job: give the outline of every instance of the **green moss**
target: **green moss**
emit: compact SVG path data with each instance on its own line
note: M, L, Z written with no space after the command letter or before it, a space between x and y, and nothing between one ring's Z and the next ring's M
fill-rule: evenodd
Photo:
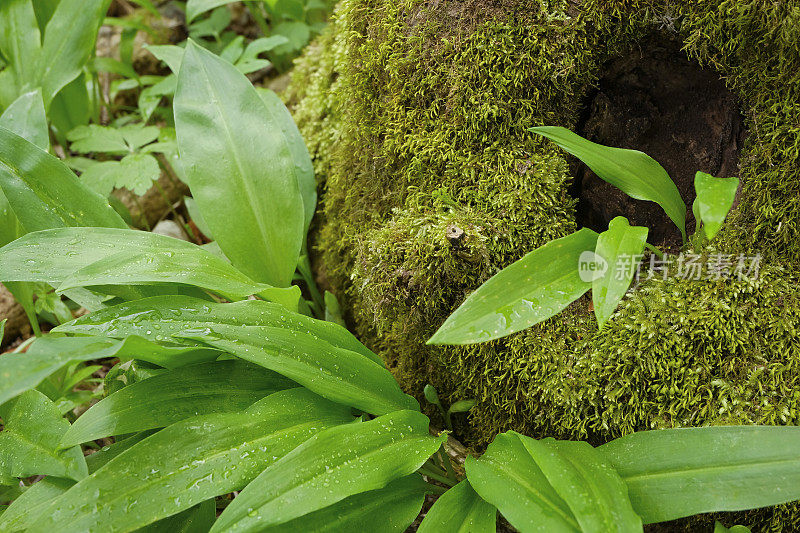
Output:
M425 382L436 385L445 401L476 397L478 404L468 417L459 417L457 432L471 445L484 446L499 431L513 429L530 434L603 441L635 430L686 425L745 423L783 424L800 422L800 346L796 334L800 324L800 97L800 8L784 2L742 1L665 3L631 1L545 2L428 2L421 0L343 0L328 31L297 64L289 100L313 154L324 191L316 240L319 267L347 308L349 319L363 340L384 356L407 391L420 398ZM575 229L574 201L568 193L571 177L563 154L524 131L532 125L575 125L588 90L602 73L602 65L654 31L678 34L690 59L718 71L739 98L749 134L740 159L743 185L740 201L719 243L721 250L764 254L766 265L759 280L715 282L674 279L649 282L632 294L604 329L598 332L586 298L536 328L491 343L465 347L427 347L424 341L480 283L527 252ZM798 521L800 514L786 509L758 515L759 525L779 531L781 523Z

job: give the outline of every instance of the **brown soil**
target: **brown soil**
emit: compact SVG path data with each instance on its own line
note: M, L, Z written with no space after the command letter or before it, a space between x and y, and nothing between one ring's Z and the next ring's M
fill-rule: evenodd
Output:
M690 206L695 198L693 183L696 171L700 170L719 177L738 176L738 159L744 136L744 130L737 100L716 73L689 61L681 51L679 43L655 36L646 48L638 48L604 66L601 70L605 74L594 91L589 95L578 133L600 144L643 151L661 163L675 182L688 208L687 223L689 233L695 228ZM656 244L676 244L680 242L680 233L661 208L653 202L635 200L600 179L584 165L577 163L573 193L578 199L578 221L580 225L602 232L614 216L625 216L632 224L650 227L650 242Z

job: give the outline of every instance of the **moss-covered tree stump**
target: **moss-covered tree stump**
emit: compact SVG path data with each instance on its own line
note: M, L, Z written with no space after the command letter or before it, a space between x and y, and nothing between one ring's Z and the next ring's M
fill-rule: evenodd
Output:
M469 444L480 447L504 430L600 442L636 430L709 424L796 424L800 416L800 6L796 2L740 1L677 2L476 0L344 0L329 31L300 59L288 97L315 159L323 193L316 233L317 266L344 304L360 338L385 357L406 390L420 399L425 382L435 384L445 400L476 398L479 404L455 429ZM468 294L497 271L538 246L587 225L601 230L611 216L622 215L653 228L656 244L674 246L677 232L656 207L622 197L549 143L525 131L535 125L563 125L602 143L644 150L666 166L690 206L695 169L743 180L735 209L711 252L764 256L758 279L687 280L674 277L650 280L631 293L603 330L598 331L587 297L541 325L499 341L467 347L426 347L425 341ZM787 508L759 515L762 526L793 531L800 515Z

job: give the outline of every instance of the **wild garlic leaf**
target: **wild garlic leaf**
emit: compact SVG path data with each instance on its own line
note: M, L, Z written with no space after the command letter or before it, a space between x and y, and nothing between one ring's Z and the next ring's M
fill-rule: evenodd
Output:
M59 496L75 484L75 480L55 477L46 477L33 485L16 498L5 512L0 515L0 531L25 531L38 516L42 509L46 507L50 501Z
M95 46L99 28L108 9L109 0L61 0L46 27L42 44L42 50L36 64L37 82L31 86L42 86L45 106L47 109L59 91L80 75L84 66L95 51Z
M63 162L23 138L0 126L0 186L24 229L28 232L67 226L89 226L127 228L125 223L104 198L85 186Z
M657 202L679 229L685 242L686 237L685 226L686 206L675 184L660 164L650 157L639 151L610 147L591 142L562 127L536 127L528 130L549 139L560 147L584 162L598 177L621 190L634 199Z
M379 365L384 366L380 356L372 352L344 327L333 323L319 320L297 313L288 313L284 306L271 302L248 300L223 304L186 296L158 296L124 303L89 314L55 328L55 332L72 334L105 336L121 339L136 336L155 342L164 341L176 342L171 336L189 330L205 330L221 324L233 326L240 325L280 328L319 339L335 347L357 353Z
M580 526L569 506L548 481L516 433L509 432L498 435L479 459L469 456L465 462L467 478L475 491L482 499L495 506L510 523L520 531L547 531L555 533L581 533Z
M616 471L603 454L586 442L559 441L551 439L539 441L523 435L517 435L550 484L569 507L579 525L582 532L589 533L623 533L642 531L642 522L640 517L635 513L628 495L627 487Z
M16 95L25 90L31 91L37 85L33 82L37 76L36 66L41 50L41 37L32 1L28 0L0 1L0 53L8 63L7 72L12 81L11 85Z
M623 217L616 217L609 224L609 229L599 235L595 251L595 259L601 263L602 269L598 271L592 283L592 297L596 319L601 329L615 310L627 291L636 272L645 246L648 234L648 227L630 226L628 220Z
M316 209L317 201L317 185L312 161L305 142L291 114L276 93L267 89L257 89L260 97L280 126L284 137L288 143L292 161L294 162L299 190L302 198L304 211L304 232L307 233ZM305 250L305 240L303 244Z
M216 324L199 330L192 329L177 333L176 337L203 343L279 373L320 395L331 400L360 409L371 414L380 415L403 409L420 410L416 400L403 392L390 372L383 366L358 353L337 347L315 336L283 328L244 325Z
M114 346L120 343L103 338L91 337L70 338L47 335L35 340L26 353L8 353L0 355L0 405L28 390L35 388L46 378L71 362L86 361L115 355Z
M8 107L0 116L0 125L34 144L46 152L50 147L49 130L42 97L41 90L37 90L23 94Z
M263 529L264 533L292 533L303 532L326 533L339 533L343 531L368 531L372 533L399 533L405 531L419 514L430 486L417 473L391 482L386 487L353 495L334 504L292 520ZM375 520L375 516L381 516L380 522Z
M249 80L226 61L190 42L184 55L174 105L177 137L182 162L192 194L217 242L234 265L254 280L284 288L290 284L297 264L304 235L304 207L298 184L298 173L289 144L283 132L280 119L266 107Z
M257 294L296 310L299 297L299 288L277 288L254 282L231 265L195 244L154 233L125 229L87 227L83 228L61 228L30 233L0 249L0 278L4 281L42 281L58 287L59 292L74 288L102 285L124 286L161 284L162 288L182 292L181 285L198 287L234 300Z
M584 228L568 236L552 241L529 253L488 280L470 295L460 307L456 309L428 342L430 344L466 344L489 341L520 331L549 318L561 311L591 288L591 279L585 281L578 272L582 255L595 249L598 235L594 231Z
M695 178L695 188L697 195L693 205L693 213L698 224L702 223L705 235L710 241L714 238L721 228L725 218L733 205L739 185L739 179L735 177L727 178L718 178L706 173L697 171Z
M0 433L0 473L7 476L22 478L37 475L45 475L79 480L85 478L89 472L80 447L75 447L65 450L58 450L58 444L69 427L69 423L63 418L54 403L43 394L33 389L0 406L0 415L5 427Z
M180 70L180 66L183 59L184 49L183 47L172 45L158 45L146 44L145 49L155 56L159 60L165 63L176 76Z
M598 447L626 483L633 507L646 524L671 520L711 511L736 511L777 505L800 499L800 427L748 426L717 426L636 432Z
M60 447L64 448L105 437L131 433L164 427L193 416L215 413L242 411L257 401L277 391L297 387L297 384L277 374L256 365L237 360L227 360L204 363L177 368L129 385L109 395L91 407L77 419L61 440Z
M337 425L348 424L354 419L349 408L329 402L301 388L280 391L261 400L242 412L205 415L188 419L171 425L135 444L50 503L29 528L29 532L134 530L188 509L211 498L242 489L267 467L319 432Z
M495 533L497 509L492 505L483 500L473 489L468 480L463 480L439 497L426 515L419 528L417 533Z
M220 516L210 532L254 532L295 519L341 501L350 496L383 487L395 479L412 474L439 448L447 436L434 437L429 434L429 419L418 411L397 411L367 422L351 424L325 429L268 467L245 488Z

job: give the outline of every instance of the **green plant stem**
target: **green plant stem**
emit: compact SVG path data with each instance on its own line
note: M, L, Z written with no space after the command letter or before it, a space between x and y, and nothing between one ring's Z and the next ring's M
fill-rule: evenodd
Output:
M297 268L304 280L312 297L317 318L324 319L324 311L325 307L323 298L314 279L309 259L307 253L300 256Z
M433 471L425 466L424 466L418 470L419 473L429 478L440 482L451 487L457 483L445 476L442 476Z
M458 482L458 477L454 469L449 455L446 449L444 444L441 445L440 451L442 462L444 463L447 473L447 477L453 481Z
M449 488L442 487L438 485L430 484L429 485L429 489L431 493L434 493L439 495L443 494L449 490Z
M264 11L263 13L261 2L257 1L246 1L245 3L248 10L264 37L270 36L271 30L265 19Z
M656 247L654 246L649 243L645 243L645 246L662 260L664 259L664 253Z

